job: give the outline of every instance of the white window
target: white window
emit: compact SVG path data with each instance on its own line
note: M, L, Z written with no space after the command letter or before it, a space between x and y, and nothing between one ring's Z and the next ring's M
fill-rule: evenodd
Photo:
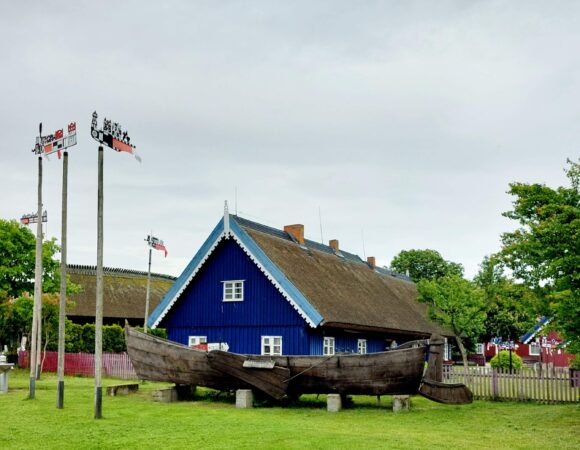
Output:
M366 339L358 339L358 344L357 346L359 355L360 354L366 354L367 352L367 343Z
M262 336L262 348L261 355L282 355L282 336Z
M190 347L195 346L202 344L206 344L207 342L207 336L189 336L189 342L188 344Z
M476 353L479 354L484 354L484 344L482 343L477 343L476 346Z
M333 337L324 337L323 351L323 355L334 355L335 353L335 338Z
M244 301L244 280L232 280L230 281L223 281L223 302L236 301Z
M443 357L444 361L448 361L452 360L452 351L451 346L448 342L448 338L444 338L444 350Z
M539 344L540 343L532 342L529 346L529 355L532 356L539 356L541 352L541 348Z

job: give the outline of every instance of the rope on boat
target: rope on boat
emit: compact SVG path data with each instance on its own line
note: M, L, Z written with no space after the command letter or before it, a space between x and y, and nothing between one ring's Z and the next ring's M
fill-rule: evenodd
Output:
M316 364L312 365L304 370L282 382L287 383L289 382L295 378L316 367L326 362L332 358L339 355L333 354L335 355L331 355L325 359Z

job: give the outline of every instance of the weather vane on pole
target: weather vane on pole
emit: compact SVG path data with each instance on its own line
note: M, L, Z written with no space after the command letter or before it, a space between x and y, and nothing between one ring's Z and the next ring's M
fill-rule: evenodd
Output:
M61 152L71 146L76 145L76 122L71 122L68 126L68 133L64 135L64 129L60 129L51 134L42 136L42 121L39 125L39 135L31 152L38 156L38 205L36 213L24 215L20 222L24 224L37 223L36 250L34 302L30 359L30 376L29 399L35 399L35 382L40 376L40 368L42 325L42 238L42 223L47 221L46 211L42 214L42 156L47 156L56 152L60 158ZM64 237L62 252L62 264L65 268L65 276L60 275L66 282L66 237ZM62 334L64 337L64 320L63 318ZM65 152L65 165L66 161L66 150ZM61 302L63 301L61 292Z
M103 305L103 162L104 158L103 145L99 145L98 150L98 199L97 222L97 259L96 282L96 303L95 326L95 389L94 418L102 419L102 327ZM96 141L109 147L118 152L127 152L135 156L140 163L141 159L136 155L135 146L130 143L130 138L127 132L122 130L119 124L105 118L103 124L103 128L99 130L97 120L98 116L96 111L92 114L91 135Z
M151 235L146 236L148 237L145 240L149 247L149 251L148 274L147 278L146 301L145 305L144 328L144 332L147 333L147 325L149 313L150 295L150 285L151 269L152 253L152 249L163 251L166 258L168 253L163 241Z

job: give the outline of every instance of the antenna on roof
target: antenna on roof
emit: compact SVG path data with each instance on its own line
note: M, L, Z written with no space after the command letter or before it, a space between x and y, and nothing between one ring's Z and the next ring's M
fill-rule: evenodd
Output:
M235 186L235 213L236 217L238 215L237 200L237 186Z
M364 228L361 228L361 236L362 238L363 254L365 261L366 259L365 240L364 237Z
M229 219L228 203L227 200L225 200L224 205L224 232L226 235L230 232Z
M321 208L319 205L319 220L320 226L321 240L321 244L324 244L323 231L321 215Z

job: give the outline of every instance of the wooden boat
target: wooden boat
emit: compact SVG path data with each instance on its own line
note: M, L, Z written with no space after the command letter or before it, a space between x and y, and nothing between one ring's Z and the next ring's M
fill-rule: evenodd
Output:
M441 357L442 339L433 337L429 340L412 341L389 351L365 354L338 354L330 356L276 356L244 355L216 350L208 352L192 348L126 327L127 352L140 379L204 386L220 390L229 390L242 388L258 390L277 400L286 396L295 398L302 394L321 394L338 393L344 395L413 395L419 393L435 401L458 404L471 402L471 392L463 385L442 384ZM429 367L425 372L425 361L429 353Z

